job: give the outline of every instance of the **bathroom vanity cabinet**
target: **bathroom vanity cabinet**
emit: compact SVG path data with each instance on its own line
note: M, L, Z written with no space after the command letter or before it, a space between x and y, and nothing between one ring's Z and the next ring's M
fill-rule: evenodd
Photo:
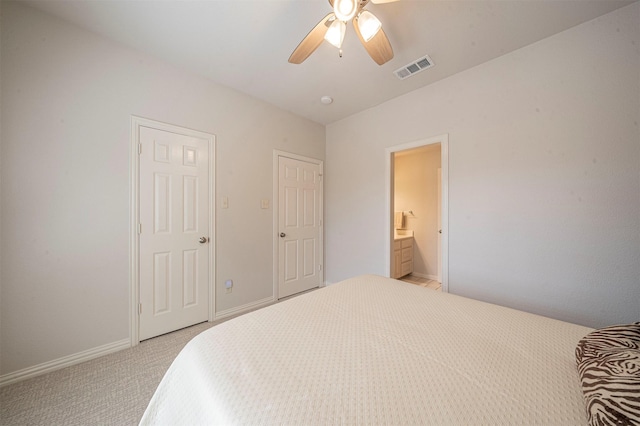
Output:
M413 248L414 240L413 236L405 236L394 239L394 269L393 278L400 278L413 272Z

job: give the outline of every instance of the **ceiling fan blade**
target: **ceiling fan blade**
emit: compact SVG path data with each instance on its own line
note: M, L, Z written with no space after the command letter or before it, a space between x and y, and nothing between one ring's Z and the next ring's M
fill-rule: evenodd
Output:
M387 37L382 28L380 28L376 34L369 41L365 41L359 29L356 18L353 21L353 26L358 37L370 56L378 65L382 65L392 59L394 55L391 45Z
M334 13L330 13L322 19L307 35L296 48L291 55L288 62L295 64L300 64L310 56L319 46L323 41L329 26L328 22L334 15Z
M372 3L377 4L381 4L395 2L400 0L370 0Z

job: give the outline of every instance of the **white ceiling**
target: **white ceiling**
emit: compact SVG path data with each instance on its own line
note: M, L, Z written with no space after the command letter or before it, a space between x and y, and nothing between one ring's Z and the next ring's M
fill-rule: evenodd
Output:
M95 32L193 71L220 83L322 124L328 124L532 43L633 2L614 0L494 0L448 1L410 0L367 6L381 21L395 53L395 58L380 67L373 62L359 43L352 27L348 28L343 47L343 58L339 57L337 49L325 42L301 65L288 64L288 57L305 35L331 10L327 0L219 0L189 1L181 0L159 1L91 0L23 0L33 6ZM392 72L427 53L437 65L401 82ZM319 100L325 94L335 99L331 105L323 105Z

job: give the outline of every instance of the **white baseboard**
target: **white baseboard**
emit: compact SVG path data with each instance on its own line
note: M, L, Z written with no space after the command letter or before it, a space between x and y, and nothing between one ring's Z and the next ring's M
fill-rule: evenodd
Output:
M269 297L260 300L243 305L233 308L222 311L216 311L214 320L220 319L236 315L258 308L274 303L274 297Z
M21 381L30 378L84 362L121 350L126 349L131 347L131 343L129 338L111 343L56 359L57 360L50 361L0 376L0 387Z

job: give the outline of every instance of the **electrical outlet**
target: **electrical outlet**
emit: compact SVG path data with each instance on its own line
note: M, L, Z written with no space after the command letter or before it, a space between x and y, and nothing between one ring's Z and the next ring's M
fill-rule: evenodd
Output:
M229 202L228 197L224 196L223 198L222 196L222 208L224 209L228 209L229 207Z
M262 199L261 202L261 208L264 209L268 209L269 207L269 199Z

